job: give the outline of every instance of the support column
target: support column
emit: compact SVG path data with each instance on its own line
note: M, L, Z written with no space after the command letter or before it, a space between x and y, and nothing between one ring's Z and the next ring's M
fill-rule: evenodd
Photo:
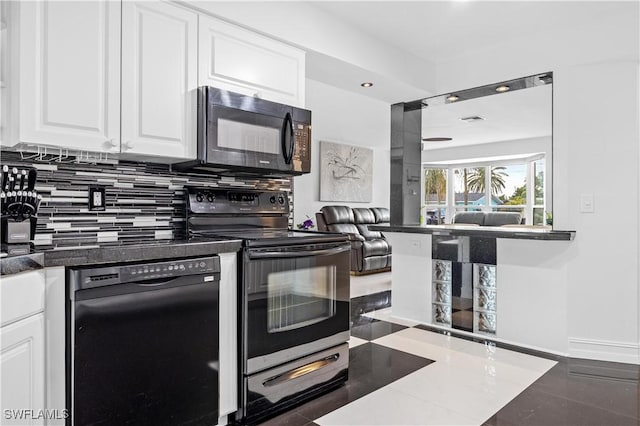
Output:
M399 103L391 106L391 159L390 182L390 225L419 225L419 220L421 201L420 191L421 173L421 130L422 106L419 101L408 103Z

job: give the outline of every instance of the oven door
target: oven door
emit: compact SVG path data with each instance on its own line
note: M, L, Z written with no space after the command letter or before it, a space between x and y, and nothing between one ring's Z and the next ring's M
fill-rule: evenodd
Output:
M350 244L342 243L246 249L244 263L244 329L245 373L250 374L346 341L349 337L350 296L349 292Z
M199 147L206 163L225 167L286 172L292 171L292 159L295 147L292 107L211 88L203 88L201 95L202 99L199 107L204 110L199 113L200 126L206 123L206 132L199 134Z

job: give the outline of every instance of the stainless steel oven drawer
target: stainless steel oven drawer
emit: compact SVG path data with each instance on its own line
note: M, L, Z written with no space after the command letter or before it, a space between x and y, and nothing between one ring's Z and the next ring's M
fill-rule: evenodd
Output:
M267 406L284 403L286 399L296 400L304 396L307 391L316 391L325 387L344 381L347 377L349 353L348 342L334 347L250 376L246 378L248 382L247 391L248 412L263 409Z

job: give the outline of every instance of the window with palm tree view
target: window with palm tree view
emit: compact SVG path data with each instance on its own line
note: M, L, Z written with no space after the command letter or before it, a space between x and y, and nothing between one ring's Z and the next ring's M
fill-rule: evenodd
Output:
M544 157L522 163L491 165L440 168L424 167L424 191L422 216L424 224L439 224L451 222L451 218L458 212L469 211L519 212L524 219L524 223L539 225L547 224L544 201L545 171Z

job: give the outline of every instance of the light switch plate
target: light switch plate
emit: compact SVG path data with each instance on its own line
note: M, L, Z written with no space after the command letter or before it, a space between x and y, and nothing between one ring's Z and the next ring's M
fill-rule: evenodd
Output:
M105 187L101 186L89 186L89 211L104 211L106 202Z
M581 194L580 199L580 212L583 213L594 213L594 198L593 194Z

